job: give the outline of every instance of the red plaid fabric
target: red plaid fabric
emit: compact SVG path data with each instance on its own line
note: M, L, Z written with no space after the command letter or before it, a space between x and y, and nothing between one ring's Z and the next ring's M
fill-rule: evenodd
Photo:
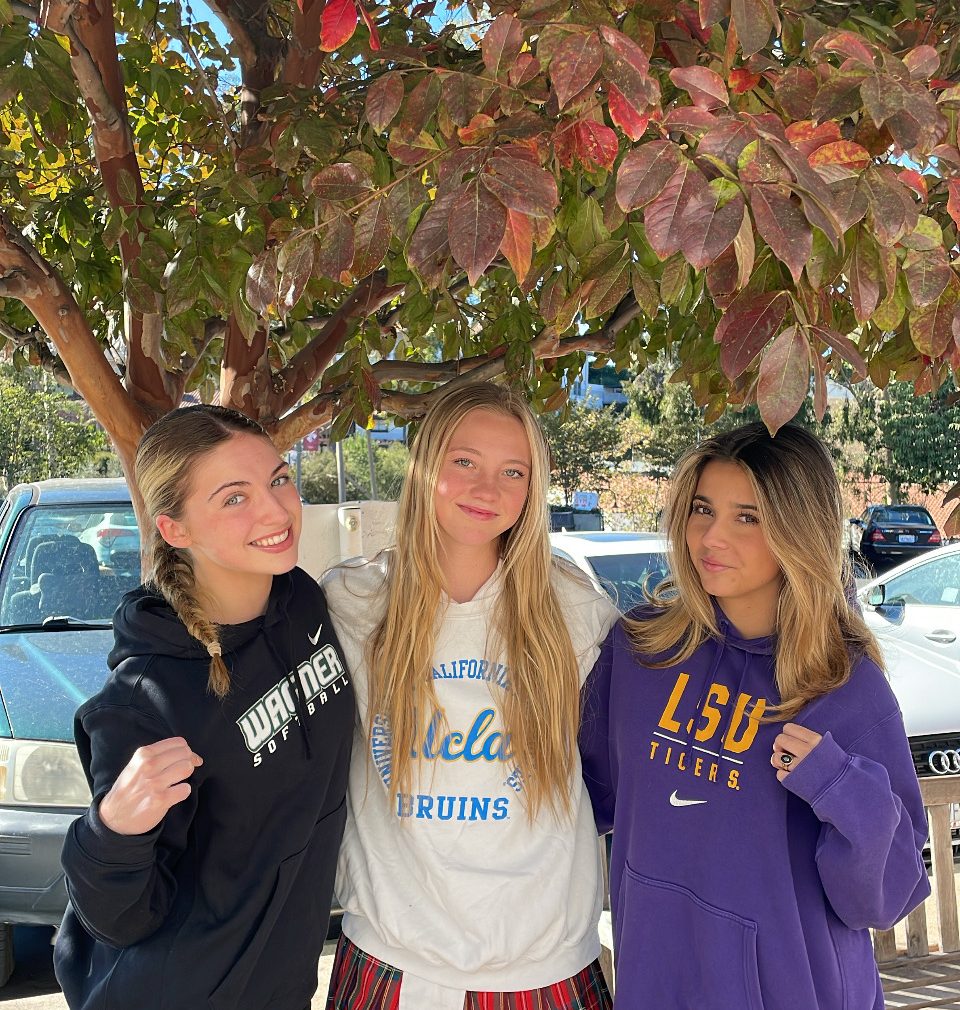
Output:
M402 971L369 956L343 935L339 942L332 971L326 1010L398 1010ZM467 992L463 1010L610 1010L611 999L598 962L596 961L572 977L540 989L504 992Z

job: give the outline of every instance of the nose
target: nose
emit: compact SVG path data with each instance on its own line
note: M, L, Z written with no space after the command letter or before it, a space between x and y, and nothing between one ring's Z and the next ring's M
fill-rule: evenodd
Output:
M489 501L494 499L497 492L495 478L491 475L478 471L471 490L474 497Z
M275 530L286 527L291 522L293 517L286 501L272 487L264 497L260 513L260 521L264 526L268 526Z
M727 541L720 524L715 518L708 523L703 531L701 539L702 545L709 549L722 549L727 546Z

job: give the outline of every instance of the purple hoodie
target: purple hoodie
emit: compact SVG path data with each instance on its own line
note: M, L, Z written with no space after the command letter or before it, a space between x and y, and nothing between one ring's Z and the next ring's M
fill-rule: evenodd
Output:
M872 661L860 659L846 684L811 703L793 720L823 735L821 743L780 783L769 760L781 723L761 721L763 710L779 702L774 679L773 638L744 640L720 614L721 640L709 640L684 662L658 670L641 666L620 625L613 627L585 689L581 744L583 771L601 834L612 829L611 890L617 958L616 1008L626 1010L883 1010L884 1000L867 927L889 928L930 893L921 854L928 827L899 707L882 672Z

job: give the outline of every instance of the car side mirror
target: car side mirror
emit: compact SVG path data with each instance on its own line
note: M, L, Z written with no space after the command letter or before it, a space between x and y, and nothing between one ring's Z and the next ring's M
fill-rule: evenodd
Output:
M871 589L867 597L867 602L869 606L876 607L882 605L885 601L885 584L879 584Z

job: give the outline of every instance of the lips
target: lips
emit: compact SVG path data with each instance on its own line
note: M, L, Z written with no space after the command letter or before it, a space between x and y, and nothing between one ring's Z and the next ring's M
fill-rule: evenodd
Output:
M720 563L712 559L701 557L700 563L704 570L709 573L717 573L728 570L729 566Z
M486 521L496 518L497 513L486 509L459 504L457 507L468 516L477 520Z
M251 542L252 546L263 548L273 548L281 546L290 540L291 528L286 528L288 529Z

